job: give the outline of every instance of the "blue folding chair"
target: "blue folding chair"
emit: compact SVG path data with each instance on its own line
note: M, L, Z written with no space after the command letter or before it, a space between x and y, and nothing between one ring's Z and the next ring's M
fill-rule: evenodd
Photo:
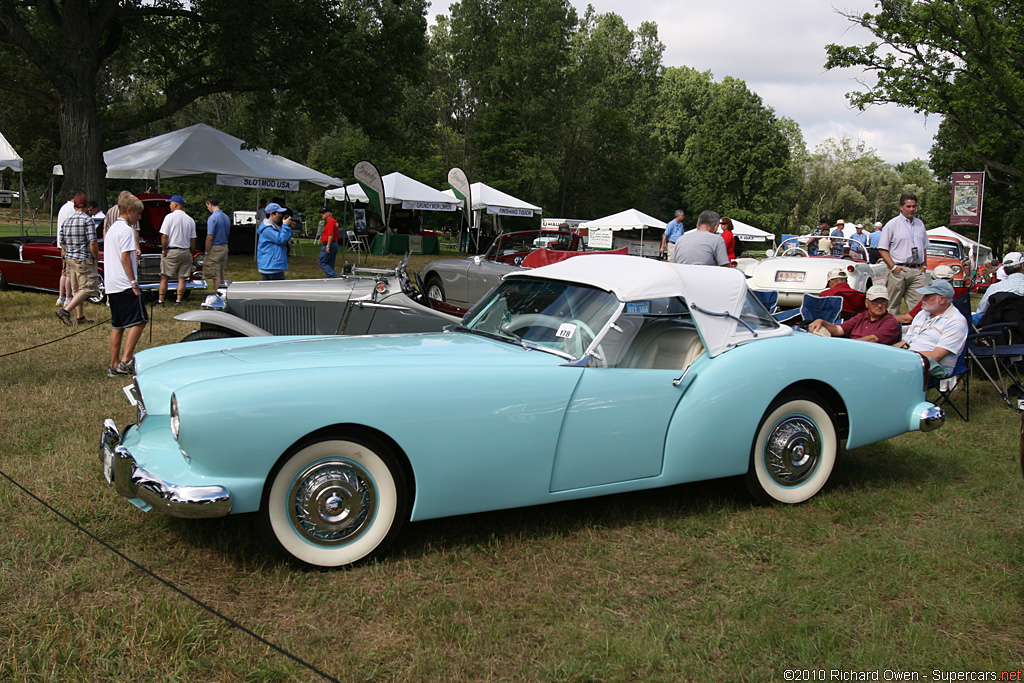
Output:
M777 299L778 301L778 292L771 290L750 290L766 309L770 314L775 315L778 310Z
M970 410L969 406L970 398L970 372L963 376L968 369L968 357L970 345L968 341L964 346L957 358L956 363L950 375L943 379L931 378L928 385L928 390L935 389L939 396L932 402L939 407L948 406L962 418L965 422L969 421ZM964 394L964 413L959 409L953 401L953 392L961 386Z
M1015 409L1019 409L1019 402L1010 396L1011 390L1024 397L1024 381L1017 368L1024 359L1024 343L1012 343L1011 331L1018 327L1013 323L999 323L978 328L972 324L970 301L966 296L954 300L954 305L967 320L969 326L974 332L968 335L965 349L972 368L978 368L993 386L1007 405Z
M832 324L838 323L844 299L840 296L829 296L823 297L811 294L804 294L800 308L780 312L774 315L775 319L780 322L794 321L798 314L804 323L809 323L817 319L821 319Z

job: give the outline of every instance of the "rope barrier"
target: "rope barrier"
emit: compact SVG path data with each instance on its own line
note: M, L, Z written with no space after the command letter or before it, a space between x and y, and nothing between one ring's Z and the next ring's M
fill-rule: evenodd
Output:
M285 656L324 679L333 683L341 683L340 681L290 652L263 637L187 592L170 581L162 577L112 546L68 517L18 482L5 472L0 469L0 475L21 491L82 533L139 570L158 581L216 617L270 648Z

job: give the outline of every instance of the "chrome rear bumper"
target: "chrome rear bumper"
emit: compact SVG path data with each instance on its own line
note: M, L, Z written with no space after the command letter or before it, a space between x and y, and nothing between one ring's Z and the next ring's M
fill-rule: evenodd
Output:
M121 436L113 420L105 419L102 430L100 454L103 465L103 473L107 483L113 484L116 491L125 498L138 499L160 512L172 516L192 519L221 517L230 513L231 501L229 492L222 486L184 486L164 481L138 466L130 451L121 445Z
M925 410L920 419L920 431L925 432L933 431L942 427L945 422L946 418L945 414L942 408L933 405Z

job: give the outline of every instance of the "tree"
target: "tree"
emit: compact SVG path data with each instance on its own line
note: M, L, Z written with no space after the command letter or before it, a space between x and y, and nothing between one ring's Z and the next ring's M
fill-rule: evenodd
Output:
M383 0L371 3L358 0L253 0L243 3L226 0L167 0L157 3L141 0L0 0L0 75L10 89L30 99L39 107L56 111L65 184L84 187L91 196L102 196L105 173L101 154L107 138L164 118L202 97L224 92L250 92L266 120L286 118L279 110L281 99L290 92L307 116L332 116L338 110L369 126L377 109L391 106L395 79L416 72L424 46L424 0ZM302 41L293 41L295 26L303 27Z
M966 145L974 162L983 166L991 180L1018 186L1024 177L1024 51L1024 5L1017 0L880 0L881 12L844 16L872 32L878 41L862 46L828 45L826 68L861 67L876 79L875 83L848 95L853 104L862 109L874 104L893 103L921 113L941 115L949 126L955 127L960 140ZM1004 144L1016 149L1016 154L1005 154Z

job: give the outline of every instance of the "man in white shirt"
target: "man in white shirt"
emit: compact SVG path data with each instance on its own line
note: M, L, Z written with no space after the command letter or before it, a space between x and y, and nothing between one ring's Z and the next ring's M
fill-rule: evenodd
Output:
M916 196L908 193L900 196L900 214L892 219L883 227L877 248L880 256L889 269L886 284L890 295L889 299L890 311L893 315L899 314L901 302L905 299L909 310L913 308L921 299L917 292L929 282L930 278L926 271L926 260L929 243L924 222L916 218L917 204Z
M903 339L894 346L917 352L929 359L929 371L932 376L941 379L950 376L966 343L968 332L968 322L952 304L955 293L952 284L944 280L936 280L927 286L916 290L921 296L922 310L913 320Z
M186 279L190 277L192 272L192 255L195 251L196 229L195 221L183 211L185 201L181 195L174 195L168 201L170 205L170 213L165 216L160 229L162 250L161 265L161 278L158 293L157 305L163 305L168 287L168 278L177 277L177 285L175 306L180 305L186 288Z
M139 222L144 205L135 195L122 193L118 202L119 217L108 228L104 241L104 283L111 313L110 360L106 376L135 375L134 350L148 321L141 291L137 279L137 261L135 231L131 226ZM124 339L124 354L121 354L121 340Z

